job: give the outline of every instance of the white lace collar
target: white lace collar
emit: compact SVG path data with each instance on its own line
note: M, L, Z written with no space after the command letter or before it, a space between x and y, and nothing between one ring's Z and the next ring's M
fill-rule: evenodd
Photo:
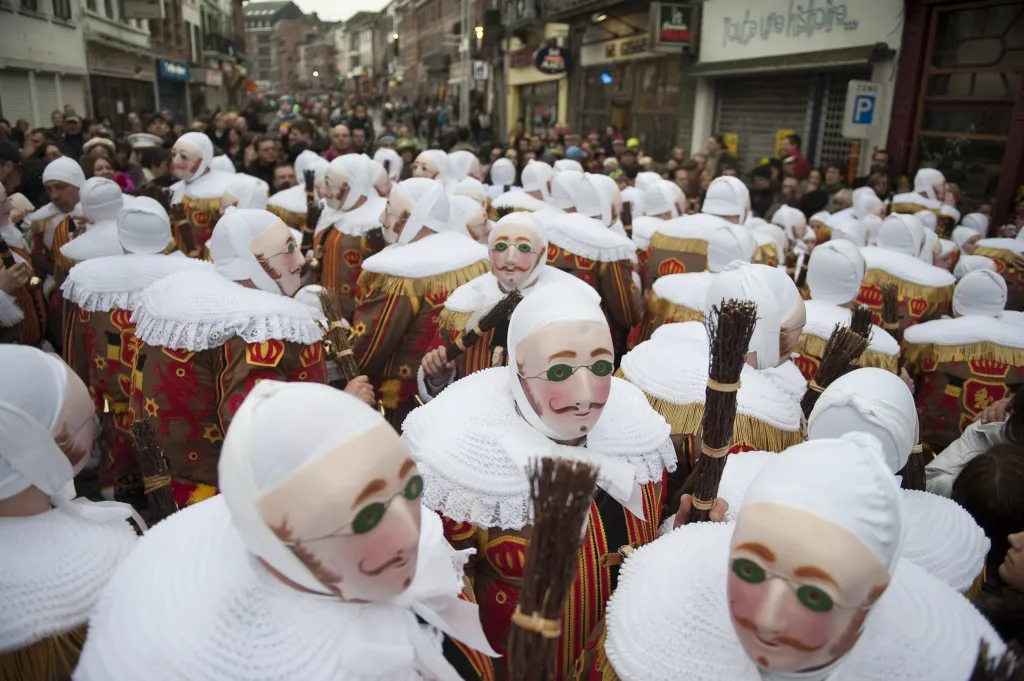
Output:
M495 208L508 207L533 212L543 210L550 207L544 201L537 199L524 191L520 189L513 189L504 193L493 199L492 204Z
M632 231L632 239L637 249L646 251L649 246L650 239L657 230L664 225L665 220L658 218L647 216L639 216L633 218Z
M759 370L758 373L769 378L784 391L794 397L799 401L805 392L807 387L807 382L802 373L795 363L790 359L785 362L780 366Z
M893 276L914 284L925 286L938 287L953 286L956 282L955 278L949 271L931 265L911 256L873 246L860 248L865 260L867 270L875 269L884 271Z
M395 244L364 260L362 267L363 271L405 278L417 279L462 269L478 262L488 260L487 248L468 237L453 232L442 232L433 234L408 244Z
M541 436L517 413L509 384L509 371L505 366L476 372L457 381L425 405L414 410L403 424L403 438L415 457L425 482L423 504L457 522L468 522L478 526L518 530L533 522L529 486L524 468L517 463L545 451L556 451L567 458L587 458L589 451L626 463L633 467L634 483L643 484L661 480L663 471L675 469L675 453L669 438L669 425L649 405L642 392L625 381L613 378L611 392L600 420L588 436L586 447L562 447Z
M331 223L334 228L345 234L355 236L362 236L370 229L381 226L380 218L386 207L387 199L377 196L371 196L359 207L347 212L343 212Z
M707 271L690 273L674 274L660 277L654 282L652 289L656 295L675 304L688 308L697 312L702 312L708 291L717 274Z
M652 338L641 343L623 357L621 367L624 377L649 396L675 405L704 404L708 378L708 360L706 335L703 346L691 342L691 330L701 328L697 321L683 324L671 324L660 327ZM781 430L795 432L800 430L803 415L798 401L762 373L749 367L744 367L737 397L737 413L757 419Z
M762 675L741 647L730 619L726 589L731 523L699 523L683 527L635 551L621 568L617 588L608 605L606 655L621 681L755 681L773 677ZM845 659L823 675L836 681L900 680L961 681L969 677L975 663L978 640L988 641L991 654L1000 654L1006 649L996 631L964 597L909 560L901 560L885 593L871 610L859 641ZM822 673L791 676L804 681L820 681Z
M848 327L853 313L848 309L829 303L811 299L805 301L806 321L803 333L808 334L827 341L837 323ZM868 349L889 356L897 356L900 350L899 345L891 335L879 326L874 324Z
M323 321L312 308L285 296L248 288L229 280L213 271L184 271L163 278L145 289L132 316L138 340L153 346L199 351L219 347L236 335L250 343L258 343L273 339L310 345L322 339L322 331L317 321Z
M911 326L904 333L904 341L910 345L918 345L931 344L945 346L954 346L978 343L989 343L1013 349L1024 349L1024 335L1017 324L993 317L968 316L966 317L939 319Z
M492 272L488 272L458 287L445 301L445 309L459 313L481 314L489 310L507 294L501 290ZM596 291L577 277L542 263L540 273L533 285L520 291L525 295L529 295L541 288L556 283L574 285L578 284L599 298Z
M275 193L268 198L267 205L281 208L289 212L305 214L307 210L305 188L303 184L298 184Z
M556 215L552 215L550 220L545 216L544 222L549 242L576 255L600 262L614 262L626 260L637 263L636 247L630 239L611 230L599 220L576 213L563 213Z
M76 305L85 312L103 312L115 309L134 310L144 289L164 277L184 270L213 272L211 263L185 257L178 252L169 255L132 254L107 256L80 263L71 269L62 287L64 299Z
M43 241L47 249L51 248L55 232L61 221L68 216L73 216L79 219L82 214L80 203L75 206L70 213L64 213L59 211L55 205L51 202L25 217L23 221L26 224L30 224L37 222L44 221Z
M470 552L454 552L444 539L439 517L423 511L416 578L409 590L390 603L355 604L298 591L281 583L245 548L221 496L184 509L156 526L142 541L113 580L93 619L75 676L106 681L177 681L188 678L210 681L270 681L289 679L308 681L415 681L459 678L440 674L436 666L441 654L442 634L436 627L416 622L419 613L448 615L470 604L456 600L462 586L462 567ZM477 618L465 632L480 629Z
M184 196L194 199L220 199L232 181L234 174L216 170L210 170L201 177L188 183L180 181L171 186L175 202L180 202Z
M65 633L87 622L103 589L119 565L135 546L137 536L127 521L104 523L81 519L57 509L42 514L25 518L0 518L0 611L0 653L15 650L55 634Z
M80 262L91 259L122 254L123 250L118 237L116 222L112 220L89 225L84 233L75 237L61 248L61 255L73 261Z

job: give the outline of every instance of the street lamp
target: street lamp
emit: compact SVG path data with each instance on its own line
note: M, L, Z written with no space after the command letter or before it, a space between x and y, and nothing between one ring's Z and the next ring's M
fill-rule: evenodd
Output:
M474 30L475 30L475 36L478 41L482 40L484 35L484 26L476 26Z
M398 41L399 39L399 34L396 32L392 34L392 38L394 41Z
M318 70L314 70L312 74L314 78L318 78L319 74L319 72Z

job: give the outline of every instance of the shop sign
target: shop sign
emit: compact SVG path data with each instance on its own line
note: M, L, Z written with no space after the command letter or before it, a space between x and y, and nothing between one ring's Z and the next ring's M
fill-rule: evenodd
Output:
M660 55L650 50L650 39L648 35L633 36L621 38L585 45L581 48L580 62L581 66L587 66L612 62L624 61Z
M684 5L667 4L656 2L651 4L651 14L653 22L652 41L655 50L663 52L679 52L691 43L691 24L692 10L690 6Z
M211 69L207 69L205 73L205 85L212 87L223 87L223 73L219 70Z
M901 31L892 29L903 25L903 3L884 0L717 0L702 4L700 62L711 62L847 48L882 43L898 48Z
M534 65L534 55L536 51L535 47L531 45L522 47L509 53L509 68L525 68Z
M783 158L783 144L786 137L795 134L795 130L789 129L780 129L776 131L775 146L775 158Z
M190 69L187 63L168 60L157 60L157 72L158 78L169 80L174 80L186 82L190 81Z
M534 62L538 70L547 75L560 75L565 73L568 69L570 65L570 56L567 51L558 46L554 41L550 41L547 46L539 50L534 57Z
M489 65L486 61L473 61L473 78L476 80L487 80L489 77Z
M724 133L723 138L726 149L733 158L738 158L738 134L734 133Z
M882 84L870 81L850 80L848 86L844 111L843 136L849 139L864 139L871 136L875 126L877 105L882 93Z

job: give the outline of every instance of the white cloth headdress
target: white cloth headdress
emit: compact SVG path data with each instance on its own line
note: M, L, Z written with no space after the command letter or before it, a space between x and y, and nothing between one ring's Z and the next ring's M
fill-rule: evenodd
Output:
M778 366L780 362L780 331L786 310L782 310L773 292L763 277L759 276L759 270L778 270L769 267L742 262L734 262L715 278L708 291L704 306L706 317L713 306L720 306L723 301L732 299L750 301L757 306L757 319L753 335L750 342L749 352L756 352L758 369L765 369Z
M236 174L237 172L235 165L227 155L222 154L214 157L210 163L210 169L230 174Z
M435 232L451 231L469 236L464 224L461 229L449 225L450 205L443 183L424 178L411 178L395 185L392 189L392 197L397 193L411 208L410 215L398 239L398 244L406 244L412 241L424 226Z
M449 202L450 206L450 218L453 223L456 230L464 228L468 230L468 222L475 214L484 211L483 206L474 199L467 196L459 195L450 196Z
M469 198L482 206L486 204L488 196L486 188L484 184L474 177L465 177L452 185L449 193L453 196L461 196Z
M437 149L430 149L422 152L418 155L416 160L422 158L434 164L438 170L438 176L432 179L444 182L448 176L448 156L444 151Z
M201 178L209 168L213 157L213 147L210 139L205 133L189 132L179 137L174 146L181 144L189 145L199 151L202 157L200 164L197 170L186 182L186 184L193 182Z
M884 249L909 255L915 258L919 257L925 239L924 235L925 229L918 219L911 215L905 214L892 214L885 219L878 236L878 246Z
M573 159L560 159L555 161L553 169L556 174L568 171L583 174L584 170L581 164L577 161Z
M931 265L934 264L935 247L939 240L938 234L932 231L925 230L924 235L924 241L919 255L919 259Z
M527 228L536 235L538 242L537 248L543 253L540 261L527 278L520 286L521 290L527 288L537 281L547 267L546 256L548 242L546 229L542 222L529 213L520 211L511 213L503 217L496 222L489 235L488 248L492 248L502 228L511 225L519 225Z
M867 245L872 246L877 244L879 235L883 224L883 219L876 215L871 214L861 219L861 223L864 225L866 231Z
M610 225L612 216L611 199L602 183L591 174L583 175L582 181L573 183L570 187L573 203L578 213L600 220L606 226Z
M138 254L161 254L173 241L170 221L167 213L159 202L149 197L136 197L129 205L122 208L117 217L117 227L118 239L123 249L129 253Z
M937 228L937 217L934 212L927 210L922 210L912 214L921 222L923 227L931 232L935 232Z
M112 180L100 177L93 177L86 181L80 188L80 201L83 214L94 223L114 221L125 203L123 193L119 185Z
M869 187L861 187L853 191L852 210L854 216L859 219L871 214L877 215L882 207L882 202L875 193L873 189Z
M369 197L377 194L373 187L373 176L369 158L360 154L347 154L334 158L330 163L324 176L341 177L350 187L349 192L341 206L342 211L349 211L361 197Z
M479 166L479 159L470 151L461 150L448 153L447 159L447 176L448 180L455 182L469 177L475 168Z
M797 209L784 205L778 208L772 217L771 223L782 228L787 238L792 242L801 241L795 234L794 229L797 222L804 217L803 213ZM815 239L813 230L808 229L803 237L803 241L814 241Z
M828 521L848 531L869 549L892 573L898 561L902 535L903 518L901 494L895 478L884 462L881 443L874 436L863 433L848 433L839 438L814 440L790 447L781 455L770 460L752 482L745 497L737 522L742 522L745 511L757 503L772 503L804 511Z
M607 205L611 211L606 224L611 224L611 217L617 210L621 212L623 198L616 181L606 175L590 173L586 176L588 181L595 187L601 197L603 206Z
M662 179L658 173L647 171L639 172L634 181L634 186L640 191L641 195L650 185L655 184Z
M506 158L499 158L492 163L490 169L490 181L492 186L497 186L501 187L514 185L515 177L516 172L515 167L511 160Z
M749 211L750 203L749 191L745 184L737 178L729 176L722 176L713 180L706 193L701 212L724 217L738 217L742 223Z
M662 180L655 182L649 183L643 191L643 199L646 215L660 216L665 213L670 213L671 218L679 217L679 212L675 200L678 193L678 188L674 183ZM676 192L671 192L673 187L677 190Z
M962 252L954 268L954 274L957 279L961 279L971 272L979 270L990 270L995 272L997 268L994 261L990 257L963 253Z
M866 221L863 219L855 219L846 221L832 228L831 240L845 240L852 243L858 247L864 247L867 243L867 232ZM875 218L881 225L881 220L872 215L871 217Z
M882 445L885 461L892 474L896 474L903 469L915 444L917 424L917 414L913 395L897 375L880 368L859 368L837 379L821 394L808 420L808 439L815 440L838 437L849 432L866 432L878 438Z
M238 173L228 183L225 192L225 197L229 202L233 200L237 201L237 207L241 209L247 209L266 210L268 200L268 186L266 182L256 177L243 173Z
M814 248L809 259L806 280L812 299L839 305L845 305L857 297L866 272L866 265L859 248L849 241L833 239Z
M750 263L756 252L758 243L751 230L746 226L723 222L715 226L707 236L707 270L714 273L722 272L731 263L737 260Z
M577 207L578 200L576 186L583 182L583 174L569 169L554 174L551 180L551 189L550 196L545 199L553 206L564 209L573 207Z
M304 172L307 170L313 170L317 160L321 156L310 150L305 150L298 155L294 163L294 171L297 182L301 185L304 180ZM352 156L360 156L354 154Z
M935 184L946 182L944 176L938 169L928 168L922 168L915 174L913 191L916 193L924 193L929 199L938 200L934 188Z
M281 290L277 283L264 269L251 250L251 242L258 235L273 225L281 222L280 218L269 211L232 208L227 210L217 223L208 244L215 269L223 276L234 281L252 281L255 286L264 292L281 294Z
M1003 277L994 271L987 269L979 269L965 274L954 289L952 308L955 315L959 317L970 316L995 317L999 315L1004 311L1007 300L1007 285Z
M388 173L388 176L392 182L397 182L401 175L404 164L402 157L398 152L392 149L384 148L380 148L374 154L373 159L382 165Z
M979 233L970 227L962 225L954 228L951 235L952 239L956 244L957 246L962 248L966 242L972 238L980 235Z
M86 181L82 168L76 161L68 157L60 157L48 163L43 171L43 180L44 184L49 181L59 181L80 188Z
M548 200L550 197L550 192L549 183L552 179L554 174L553 168L546 163L534 160L530 160L523 169L521 177L522 187L524 191L540 191L543 200Z
M960 222L961 226L971 229L975 232L982 238L987 238L990 222L988 216L982 213L970 213L962 217Z

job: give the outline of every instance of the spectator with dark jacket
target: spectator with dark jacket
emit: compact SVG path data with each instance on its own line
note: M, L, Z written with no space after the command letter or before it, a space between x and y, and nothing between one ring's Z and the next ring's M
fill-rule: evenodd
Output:
M365 140L372 140L376 139L373 123L372 119L368 117L366 106L362 103L357 103L354 108L353 115L348 122L348 127L350 131L359 128L365 130Z
M256 142L257 159L248 165L245 172L266 182L268 186L273 186L275 168L279 162L279 155L276 141L268 136L260 136Z

